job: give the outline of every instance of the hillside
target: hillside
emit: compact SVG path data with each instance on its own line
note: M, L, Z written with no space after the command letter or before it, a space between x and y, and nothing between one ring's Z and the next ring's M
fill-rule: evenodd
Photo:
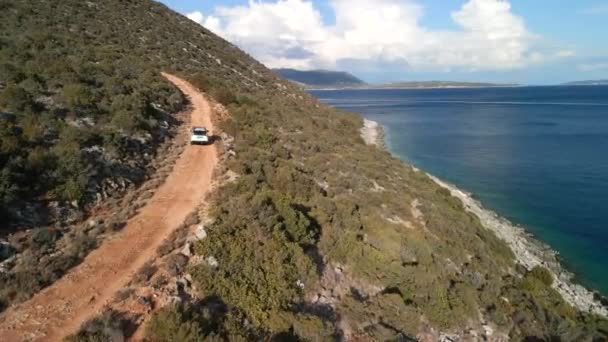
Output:
M223 154L215 173L217 184L203 216L184 221L183 228L204 229L192 247L177 237L169 241L170 258L162 260L170 278L150 264L117 297L131 297L154 314L143 329L151 341L246 340L424 340L480 338L503 340L600 340L608 338L608 323L604 318L580 311L564 301L553 287L552 274L542 267L527 268L517 263L510 248L463 206L462 202L426 175L361 139L362 117L325 106L297 86L281 78L243 52L192 21L155 2L146 0L54 1L35 0L19 2L0 0L0 112L4 112L0 126L1 204L5 214L15 224L3 227L15 256L0 265L0 300L8 311L57 280L108 235L92 235L110 222L97 222L92 230L86 219L95 200L88 197L100 179L113 179L119 172L101 167L110 163L120 169L136 165L144 174L131 187L141 184L152 163L137 159L144 153L128 149L135 137L151 135L148 155L161 153L161 141L172 140L156 136L185 104L183 93L160 75L163 71L184 77L225 107L229 116L217 124L224 137L215 147ZM114 333L130 335L139 321L127 307L103 316L72 337L74 341L109 340ZM68 224L62 217L50 217L48 221L27 222L11 215L14 204L38 212L53 202L74 203L84 217ZM153 299L134 296L140 289L192 291L161 308L148 303ZM125 221L113 222L108 231L120 230ZM88 154L100 149L98 159Z
M304 71L292 69L272 69L278 74L283 77L299 84L301 84L309 88L343 88L364 86L365 82L346 72L320 70Z
M608 85L608 80L586 80L582 81L576 81L564 83L561 85L571 86L598 85Z

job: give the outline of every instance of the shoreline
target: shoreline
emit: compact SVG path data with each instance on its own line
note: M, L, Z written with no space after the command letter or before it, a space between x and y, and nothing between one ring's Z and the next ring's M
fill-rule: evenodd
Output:
M424 173L438 185L450 191L453 196L461 200L465 209L478 217L485 228L492 231L509 246L514 255L516 261L528 270L536 266L546 267L552 274L554 279L553 287L562 297L566 302L582 311L608 317L608 307L601 303L596 293L575 282L574 274L563 267L559 259L559 253L543 242L537 239L522 227L511 222L490 209L485 208L481 202L473 198L472 194L462 190L457 187L409 164L414 170ZM383 149L387 149L385 139L384 128L377 122L364 118L364 125L361 129L361 135L367 145L375 145Z

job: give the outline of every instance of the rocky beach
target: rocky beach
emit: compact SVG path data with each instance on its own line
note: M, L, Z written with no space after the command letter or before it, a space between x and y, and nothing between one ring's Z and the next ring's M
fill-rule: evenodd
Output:
M563 267L559 258L559 253L544 243L536 239L522 227L515 224L491 210L485 208L481 202L473 198L471 194L430 174L424 173L440 186L450 191L451 195L461 200L465 209L478 217L485 228L492 231L510 247L518 263L528 271L538 265L547 268L552 274L554 279L553 286L569 304L583 311L607 317L608 313L607 299L600 294L590 290L575 282L574 275ZM381 148L386 148L384 137L384 129L379 123L368 119L364 119L364 125L361 130L361 135L366 144L379 146ZM413 167L417 172L425 172Z

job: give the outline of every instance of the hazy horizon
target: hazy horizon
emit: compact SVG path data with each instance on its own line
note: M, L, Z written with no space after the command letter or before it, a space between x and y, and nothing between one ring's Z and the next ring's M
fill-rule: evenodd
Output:
M525 86L559 86L566 85L566 83L592 81L608 81L608 79L597 78L583 79L578 79L556 83L532 83L510 82L501 82L472 80L452 79L447 78L441 79L407 79L388 81L369 81L361 77L355 72L351 72L343 70L317 69L319 68L304 69L284 68L273 68L276 69L290 69L299 71L320 72L344 72L353 76L370 85L382 85L396 83L438 82L453 82L476 83L490 83L502 85Z

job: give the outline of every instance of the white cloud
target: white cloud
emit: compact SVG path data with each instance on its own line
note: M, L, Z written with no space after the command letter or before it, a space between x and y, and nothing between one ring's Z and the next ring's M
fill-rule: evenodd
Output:
M220 23L217 17L210 16L206 18L205 18L202 12L198 11L194 11L196 12L187 13L186 16L187 17L192 20L204 26L208 29L215 32L219 32L220 28Z
M204 17L202 13L203 12L197 11L194 12L186 14L186 17L200 24L203 24L204 20L203 21Z
M559 58L564 57L571 57L576 56L576 52L572 50L560 50L556 52L555 52L554 56Z
M331 68L344 61L364 62L370 65L398 64L415 69L444 70L454 68L473 70L491 70L516 68L557 56L559 52L550 53L535 51L533 45L537 37L528 31L522 18L512 13L510 3L505 0L469 0L458 10L450 14L452 19L457 26L458 30L432 30L420 24L425 8L413 0L328 0L335 13L335 24L327 25L311 1L303 0L277 0L273 2L250 1L245 5L230 7L217 7L213 15L205 17L199 12L192 13L187 16L238 45L271 67L322 68Z
M584 72L588 72L602 70L608 70L608 63L590 63L586 64L578 64L577 69Z

